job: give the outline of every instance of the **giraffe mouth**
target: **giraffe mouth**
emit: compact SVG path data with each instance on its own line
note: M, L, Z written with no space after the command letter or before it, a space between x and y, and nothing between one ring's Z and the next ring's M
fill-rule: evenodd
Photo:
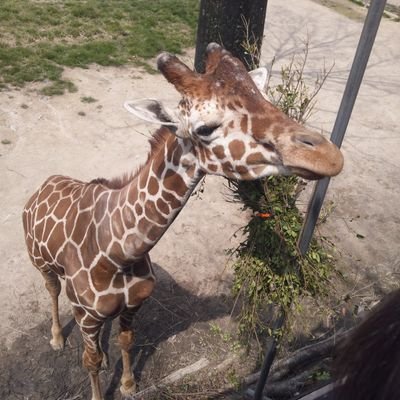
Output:
M318 174L312 171L305 169L297 167L289 167L289 171L293 174L305 179L310 180L318 180L323 178L324 176L325 175Z

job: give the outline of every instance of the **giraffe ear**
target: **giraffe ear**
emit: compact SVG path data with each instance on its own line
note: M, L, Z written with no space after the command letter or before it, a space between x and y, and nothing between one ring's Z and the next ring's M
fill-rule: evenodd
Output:
M129 112L133 114L137 117L145 121L156 124L160 125L173 126L178 126L178 123L174 117L172 112L165 108L161 102L155 99L139 99L141 100L126 101L124 104L125 109Z
M249 74L252 79L261 93L265 93L265 88L267 81L268 75L268 71L266 67L260 67L249 72Z

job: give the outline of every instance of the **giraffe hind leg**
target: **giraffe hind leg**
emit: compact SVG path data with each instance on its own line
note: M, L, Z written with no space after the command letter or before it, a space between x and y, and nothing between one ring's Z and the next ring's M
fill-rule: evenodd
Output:
M45 280L45 286L49 293L51 297L52 303L52 326L51 328L52 338L50 342L51 347L55 350L62 350L64 347L64 338L62 334L62 329L59 318L58 299L61 289L61 285L58 277L51 269L46 271L41 271L42 275Z
M153 277L149 277L149 278L141 282L135 284L132 289L134 290L135 294L132 299L131 307L124 310L120 316L120 332L118 338L118 342L120 346L122 359L123 369L121 380L120 392L123 396L128 397L132 395L136 392L136 382L131 367L131 360L130 353L134 344L134 334L131 326L132 320L134 315L141 306L142 302L149 297L153 290L154 286L154 281Z
M134 334L131 325L132 319L134 315L139 307L137 307L132 309L128 309L123 312L120 317L120 331L118 337L118 341L121 351L123 369L122 373L120 391L123 396L126 397L135 393L136 391L136 384L135 379L132 372L131 365L131 360L130 353L133 347L134 343Z

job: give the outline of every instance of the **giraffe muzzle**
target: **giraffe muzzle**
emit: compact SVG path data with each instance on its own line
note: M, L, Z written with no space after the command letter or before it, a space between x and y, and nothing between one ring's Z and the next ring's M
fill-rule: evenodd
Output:
M342 153L336 145L318 133L310 132L299 132L291 137L292 145L290 146L282 146L282 155L283 165L289 169L292 173L300 176L306 179L314 180L326 177L332 177L338 175L343 168L344 161Z

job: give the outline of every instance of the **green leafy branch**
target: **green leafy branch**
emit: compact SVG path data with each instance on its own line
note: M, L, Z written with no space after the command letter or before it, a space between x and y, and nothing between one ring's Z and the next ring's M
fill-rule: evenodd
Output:
M303 216L295 204L304 182L296 177L276 177L272 176L256 181L230 181L229 185L232 191L234 200L242 202L244 209L249 209L254 213L243 230L245 238L236 249L231 250L231 254L235 255L233 292L237 298L235 304L239 311L239 328L243 338L248 339L252 336L258 337L260 331L279 336L281 332L272 332L268 320L272 310L277 307L287 313L294 308L298 307L300 298L305 295L314 296L327 292L329 285L329 276L333 269L332 258L322 240L313 240L307 253L303 257L299 252L297 243L303 223ZM314 87L310 88L305 81L304 72L309 48L307 40L301 56L293 57L289 65L281 67L281 81L277 86L268 88L267 92L274 104L292 118L301 123L305 122L310 116L315 104L315 98L333 67L326 71L325 67L316 77Z

